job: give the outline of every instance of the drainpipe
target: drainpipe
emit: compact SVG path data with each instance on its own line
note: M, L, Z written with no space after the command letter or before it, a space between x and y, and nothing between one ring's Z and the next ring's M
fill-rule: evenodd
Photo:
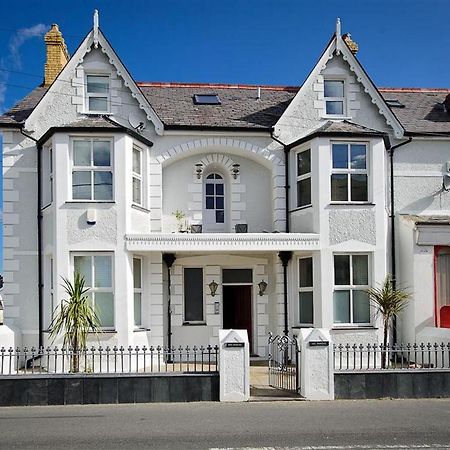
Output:
M397 284L396 275L396 251L395 228L395 206L394 183L394 150L398 148L411 142L413 137L409 137L408 139L388 148L390 161L390 211L391 233L391 271L393 288L395 289ZM393 343L396 344L397 342L397 319L394 315L393 328Z
M176 259L175 254L171 253L165 253L161 256L166 265L168 270L168 297L167 318L168 324L167 339L169 352L168 353L168 362L171 362L172 333L171 318L172 311L171 308L171 268Z
M290 188L289 181L289 150L286 144L282 142L273 136L273 131L271 134L271 138L278 143L283 146L283 148L285 155L285 213L286 229L286 233L290 233L290 228L289 205L289 192Z
M21 127L20 131L23 136L30 139L36 143L37 153L37 225L38 243L37 241L38 249L38 323L39 333L38 342L39 348L43 346L43 322L44 324L43 315L43 276L42 253L42 214L41 210L42 196L41 180L42 176L41 171L41 162L42 144L39 143L37 139L25 133Z
M284 333L286 336L289 334L288 313L288 291L287 274L287 270L288 264L292 257L292 251L281 251L278 255L282 263L283 267L283 273L284 295Z

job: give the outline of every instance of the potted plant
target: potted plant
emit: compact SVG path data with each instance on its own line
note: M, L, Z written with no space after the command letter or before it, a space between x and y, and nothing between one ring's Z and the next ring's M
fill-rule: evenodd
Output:
M177 226L178 232L179 232L183 233L188 232L188 224L186 218L186 216L184 212L180 210L175 210L172 214L175 218L177 222Z

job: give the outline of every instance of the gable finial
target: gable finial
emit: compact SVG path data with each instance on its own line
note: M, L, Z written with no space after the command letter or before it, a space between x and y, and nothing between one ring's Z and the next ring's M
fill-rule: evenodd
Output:
M98 37L99 21L99 17L98 10L96 9L94 10L93 21L94 41L94 47L97 48L98 48Z
M339 37L341 36L341 21L339 17L338 17L336 21L336 36Z

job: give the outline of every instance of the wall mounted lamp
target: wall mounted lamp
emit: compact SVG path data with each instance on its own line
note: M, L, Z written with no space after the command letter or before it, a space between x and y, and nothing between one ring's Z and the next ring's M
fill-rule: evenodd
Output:
M236 163L232 165L232 169L231 172L234 179L236 179L240 172L240 164Z
M263 280L259 283L258 282L259 291L259 295L261 296L265 294L266 289L268 285L268 283Z
M197 179L200 179L203 172L203 165L202 163L199 163L195 164L195 166L196 169L195 172L197 176Z
M210 282L208 286L209 286L211 295L213 298L216 294L217 288L218 288L218 284L213 280L214 281Z

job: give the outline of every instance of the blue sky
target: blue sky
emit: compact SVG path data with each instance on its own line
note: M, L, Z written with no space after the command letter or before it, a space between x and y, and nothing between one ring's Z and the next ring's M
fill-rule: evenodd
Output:
M92 13L95 8L99 10L101 28L135 79L141 81L183 81L294 85L301 84L319 57L335 28L336 17L342 18L342 32L350 32L361 48L357 56L377 86L428 87L450 87L450 35L448 31L450 0L310 0L85 0L77 2L66 0L21 0L2 2L0 30L0 68L9 70L0 72L0 111L7 109L42 81L45 51L42 34L51 23L58 23L72 54L92 26Z

